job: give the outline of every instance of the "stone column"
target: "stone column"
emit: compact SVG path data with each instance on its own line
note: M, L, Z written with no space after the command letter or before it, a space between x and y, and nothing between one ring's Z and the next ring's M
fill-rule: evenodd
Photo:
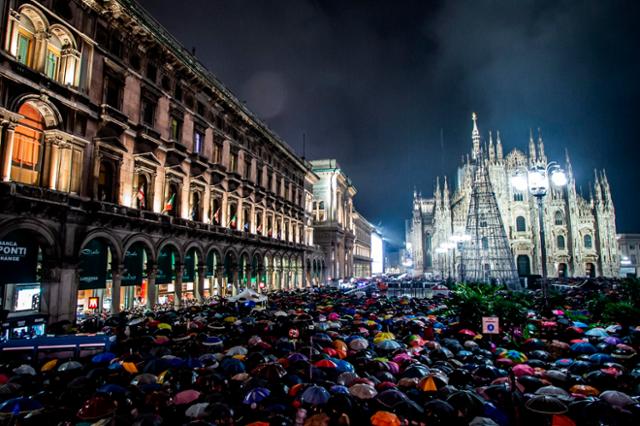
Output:
M157 265L148 263L147 268L147 286L146 303L148 309L153 310L156 303L157 297L156 277L157 271Z
M272 267L271 264L266 268L266 280L265 284L267 289L269 290L273 290L273 274L274 270L273 265Z
M59 141L55 138L47 138L46 143L49 149L49 154L48 187L53 190L57 189L57 184L60 166L60 154Z
M2 181L7 182L11 180L11 172L14 143L15 124L11 123L5 122L5 126L3 140L4 150L3 148L2 175Z
M32 59L31 66L38 71L44 72L45 68L46 54L46 47L47 41L51 35L45 30L36 31L34 39L35 41Z
M183 274L184 266L180 264L176 264L175 271L176 279L175 277L174 294L174 308L179 309L182 304L182 290Z
M226 284L224 278L224 274L223 267L219 265L215 268L214 275L214 283L212 283L211 293L212 292L213 294L213 284L214 286L216 281L218 284L219 295L222 297L226 297Z
M112 276L112 304L111 313L115 314L120 312L121 294L121 279L124 269L123 265L112 262L111 268Z
M234 296L238 294L238 289L239 275L238 268L239 267L235 266L232 269L232 292L231 296Z
M204 291L204 287L206 276L206 271L207 267L206 264L199 264L197 268L197 281L194 286L194 296L198 302L202 302L203 298Z
M45 273L42 285L42 293L40 311L43 313L48 314L50 323L66 320L74 322L76 317L77 295L79 281L79 277L76 264L66 262L62 262L60 266L52 264L45 266Z

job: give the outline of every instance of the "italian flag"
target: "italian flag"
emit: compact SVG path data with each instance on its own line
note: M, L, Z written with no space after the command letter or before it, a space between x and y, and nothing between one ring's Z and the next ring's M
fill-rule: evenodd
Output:
M237 225L237 216L234 214L229 223L230 227L233 229L235 229Z
M175 199L175 193L173 193L170 198L166 203L164 208L163 213L167 213L173 210L174 203Z

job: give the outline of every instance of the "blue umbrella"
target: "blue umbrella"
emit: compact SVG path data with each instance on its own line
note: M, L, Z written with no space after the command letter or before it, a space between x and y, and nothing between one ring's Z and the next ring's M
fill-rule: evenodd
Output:
M393 351L402 347L402 345L401 344L394 340L384 340L376 344L376 348L386 351Z
M116 355L110 352L104 352L96 355L92 357L92 363L97 364L106 363L112 361L115 357L116 359Z
M17 415L21 413L25 413L35 411L43 408L43 405L38 401L30 398L22 397L10 399L0 404L0 413L10 414Z
M613 357L608 354L602 353L595 353L590 356L589 359L592 363L601 365L610 362L614 362L616 361Z
M306 389L302 394L301 398L302 402L307 403L313 405L320 405L325 404L329 401L330 396L329 392L324 388L316 385L312 385Z
M569 367L574 364L574 360L569 358L563 358L555 361L554 365L564 368Z
M347 387L345 386L339 385L335 385L330 388L331 393L338 394L348 394L349 392Z
M102 386L97 389L97 392L101 393L114 394L125 394L127 391L127 389L121 386L114 384L107 384Z
M584 328L582 329L590 327L586 323L578 321L573 321L572 324L575 327L582 328Z
M332 360L336 365L336 369L339 373L350 372L355 372L355 370L352 364L344 360L336 359L331 358L333 359Z
M237 359L233 358L226 358L222 361L220 366L225 373L231 376L241 373L245 372L246 370L245 366L243 362Z
M580 354L593 354L597 352L597 350L595 346L588 342L578 342L580 343L576 343L571 346L571 350L575 353Z
M585 332L585 336L591 337L602 338L609 337L609 334L604 329L600 328L594 328Z
M270 395L270 390L266 388L258 387L250 390L245 396L242 402L247 405L256 404L260 402Z

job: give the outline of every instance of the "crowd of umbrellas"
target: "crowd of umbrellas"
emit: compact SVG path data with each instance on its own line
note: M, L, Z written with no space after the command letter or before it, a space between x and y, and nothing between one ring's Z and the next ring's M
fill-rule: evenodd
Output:
M636 353L640 339L640 328L622 329L620 325L570 321L561 309L546 317L530 312L529 337L507 330L493 337L461 326L458 318L437 315L447 298L424 299L371 297L327 291L272 293L264 307L250 301L238 304L220 302L174 310L123 314L107 319L104 331L117 339L111 350L82 359L0 360L0 424L25 425L186 425L430 425L640 425L640 367Z

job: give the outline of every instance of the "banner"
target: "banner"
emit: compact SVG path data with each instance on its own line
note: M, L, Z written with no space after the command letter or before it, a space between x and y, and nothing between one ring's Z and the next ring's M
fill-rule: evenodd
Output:
M0 240L0 284L6 284L31 283L38 282L37 272L38 250L38 246L34 238L26 234L14 232Z
M124 271L121 280L121 285L126 286L141 285L144 277L144 248L139 245L126 251L124 258Z
M499 334L499 317L482 317L482 333L485 334Z
M79 267L80 271L80 277L79 290L95 289L106 288L107 270L107 245L98 239L94 239L87 244L84 249L81 250Z
M172 250L162 250L158 256L157 267L156 284L168 284L172 282L174 277L174 260L175 256Z
M183 269L183 273L182 278L183 282L193 282L195 273L194 271L195 267L195 263L194 252L192 249L190 252L185 255Z

